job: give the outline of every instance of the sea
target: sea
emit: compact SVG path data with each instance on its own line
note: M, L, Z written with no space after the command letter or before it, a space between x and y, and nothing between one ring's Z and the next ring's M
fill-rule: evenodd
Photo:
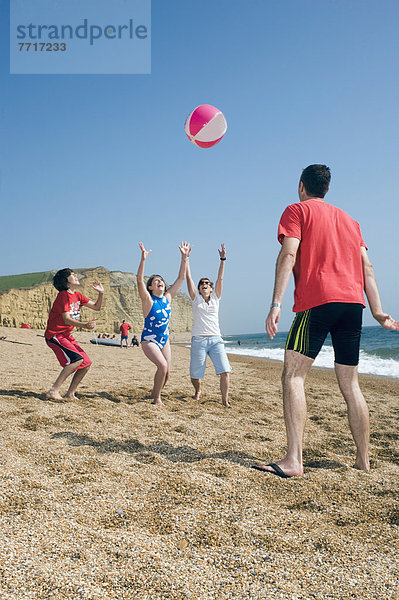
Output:
M359 373L381 376L399 379L399 332L386 330L381 327L364 327L362 331L360 347ZM228 353L262 358L283 361L285 344L288 332L278 332L274 339L270 340L266 333L223 336ZM314 363L315 367L334 368L334 355L330 336L328 336L324 345Z

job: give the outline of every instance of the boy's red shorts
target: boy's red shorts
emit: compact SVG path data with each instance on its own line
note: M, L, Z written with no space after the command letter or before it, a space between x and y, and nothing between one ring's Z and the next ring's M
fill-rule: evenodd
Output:
M93 363L87 355L77 343L75 339L71 336L64 336L59 334L46 340L47 345L53 350L61 366L64 367L68 365L79 361L83 359L83 362L76 369L81 369L89 366Z

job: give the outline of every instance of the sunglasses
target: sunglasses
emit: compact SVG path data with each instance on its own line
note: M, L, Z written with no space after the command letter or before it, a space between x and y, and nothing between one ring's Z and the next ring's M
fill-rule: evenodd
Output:
M201 281L200 280L199 285L207 285L211 286L212 285L210 281Z

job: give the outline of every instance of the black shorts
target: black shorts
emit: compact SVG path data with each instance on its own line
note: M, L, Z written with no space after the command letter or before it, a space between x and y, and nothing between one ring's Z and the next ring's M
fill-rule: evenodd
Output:
M358 365L363 308L363 304L343 303L328 303L297 313L287 338L286 349L298 352L310 358L315 359L320 351L329 332L331 336L335 355L335 363L352 366Z

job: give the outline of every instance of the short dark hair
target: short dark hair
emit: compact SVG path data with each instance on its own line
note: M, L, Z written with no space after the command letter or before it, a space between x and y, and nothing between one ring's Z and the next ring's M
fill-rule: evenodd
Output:
M201 277L201 279L199 280L197 288L198 288L198 292L200 290L200 286L201 282L205 279L209 280L210 284L213 290L214 286L214 285L212 281L207 277Z
M303 170L301 176L300 180L303 184L308 195L314 197L324 198L324 197L328 191L331 178L331 173L328 166L320 164L313 164L315 165L310 165Z
M73 270L69 268L65 268L60 270L54 275L53 280L53 284L55 288L59 291L63 291L67 290L69 286L68 281L67 281L69 276L73 273Z
M153 274L148 280L146 285L147 291L149 291L151 294L151 290L149 290L149 288L152 284L153 279L157 277L161 279L164 282L165 286L165 291L166 289L166 283L162 276L161 276L157 274Z

